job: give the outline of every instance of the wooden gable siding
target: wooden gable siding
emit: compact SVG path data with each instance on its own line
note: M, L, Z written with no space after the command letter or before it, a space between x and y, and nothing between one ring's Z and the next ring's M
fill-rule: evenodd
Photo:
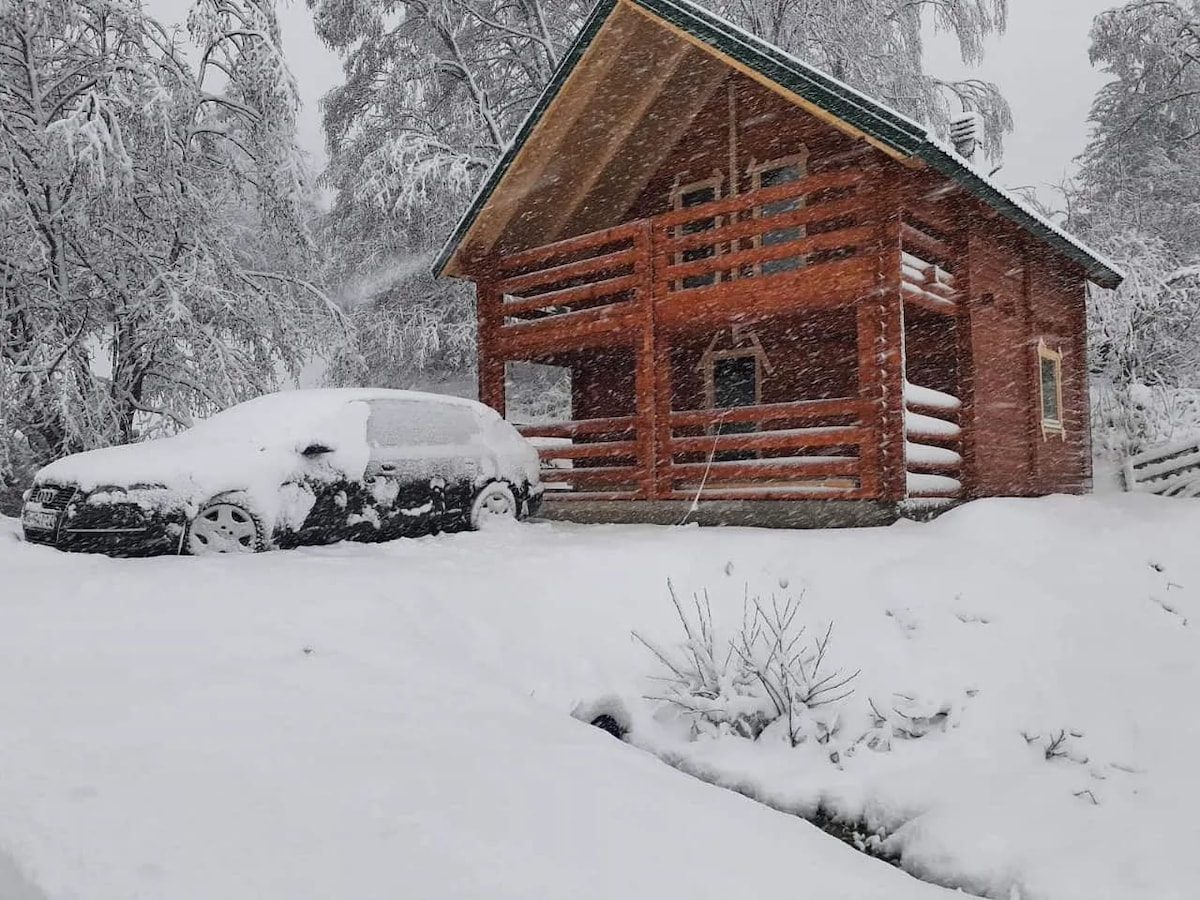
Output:
M791 155L805 148L808 153L808 171L814 174L844 167L850 163L847 153L859 148L864 155L886 158L881 152L848 136L739 73L731 72L725 84L711 95L663 162L650 177L628 215L629 220L660 214L670 208L672 188L677 184L686 184L721 175L721 196L729 196L730 166L730 111L729 86L733 88L733 101L737 124L735 168L738 194L748 193L754 184L748 169L752 161L758 163Z

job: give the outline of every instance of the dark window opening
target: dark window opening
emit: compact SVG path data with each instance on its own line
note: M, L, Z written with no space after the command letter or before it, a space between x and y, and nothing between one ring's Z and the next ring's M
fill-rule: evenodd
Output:
M758 367L757 358L752 355L714 359L712 366L713 394L713 406L720 409L753 406L757 403L757 387ZM755 432L757 428L754 422L721 422L718 427L718 434L737 434ZM718 451L714 456L714 461L730 461L754 458L754 451L730 451Z
M678 208L689 208L718 200L716 186L707 186L685 191L679 195ZM715 216L686 223L680 227L680 234L686 235L700 233L714 229L718 225ZM716 255L716 247L712 244L684 250L679 256L679 262L688 262L696 260L710 258ZM685 276L679 284L685 289L715 284L717 274L709 272Z
M758 187L767 188L798 181L802 174L800 166L794 163L765 169L759 172ZM771 246L795 241L805 236L805 230L801 225L786 228L771 230L761 235L759 242L760 246ZM803 256L792 256L779 259L765 260L759 264L759 273L764 274L772 274L796 269L806 264ZM759 208L759 215L765 217L799 209L803 204L802 198L795 197L764 203Z

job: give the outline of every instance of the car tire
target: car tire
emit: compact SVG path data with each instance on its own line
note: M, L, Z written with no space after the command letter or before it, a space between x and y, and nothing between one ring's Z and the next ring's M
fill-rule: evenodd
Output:
M503 482L493 481L484 486L477 494L472 505L469 518L469 524L472 530L478 530L498 521L517 521L520 517L519 512L520 508L510 487Z
M188 525L183 541L183 551L190 555L209 555L231 553L255 553L265 549L261 523L243 504L231 499L218 499L207 502Z

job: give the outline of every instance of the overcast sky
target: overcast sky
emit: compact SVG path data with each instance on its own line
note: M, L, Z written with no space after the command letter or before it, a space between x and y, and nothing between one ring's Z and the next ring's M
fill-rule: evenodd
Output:
M1034 186L1052 203L1043 187L1056 183L1072 170L1072 159L1082 151L1087 135L1086 119L1091 100L1105 78L1087 62L1088 34L1094 14L1118 4L1119 0L1009 0L1010 12L1007 33L991 43L982 65L970 73L997 83L1013 108L1015 129L1006 142L1005 166L995 177L1008 187ZM310 12L303 0L283 0L280 15L286 54L297 80L304 105L300 119L300 141L319 168L325 159L318 100L341 76L339 61L313 34ZM964 72L951 39L932 40L927 53L927 71L943 77L960 77ZM150 11L166 24L183 23L190 0L147 0Z

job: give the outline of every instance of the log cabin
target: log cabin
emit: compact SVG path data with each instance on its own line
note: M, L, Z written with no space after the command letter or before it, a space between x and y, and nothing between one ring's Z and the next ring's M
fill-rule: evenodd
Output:
M1112 288L1122 279L1118 269L991 180L967 158L971 133L951 147L921 125L685 0L600 0L551 81L435 262L436 274L474 281L477 299L479 399L504 413L514 365L552 366L569 380L570 411L557 421L521 422L523 432L540 443L547 491L543 514L583 521L694 521L802 526L874 524L973 498L1086 492L1091 478L1085 308L1087 282Z

